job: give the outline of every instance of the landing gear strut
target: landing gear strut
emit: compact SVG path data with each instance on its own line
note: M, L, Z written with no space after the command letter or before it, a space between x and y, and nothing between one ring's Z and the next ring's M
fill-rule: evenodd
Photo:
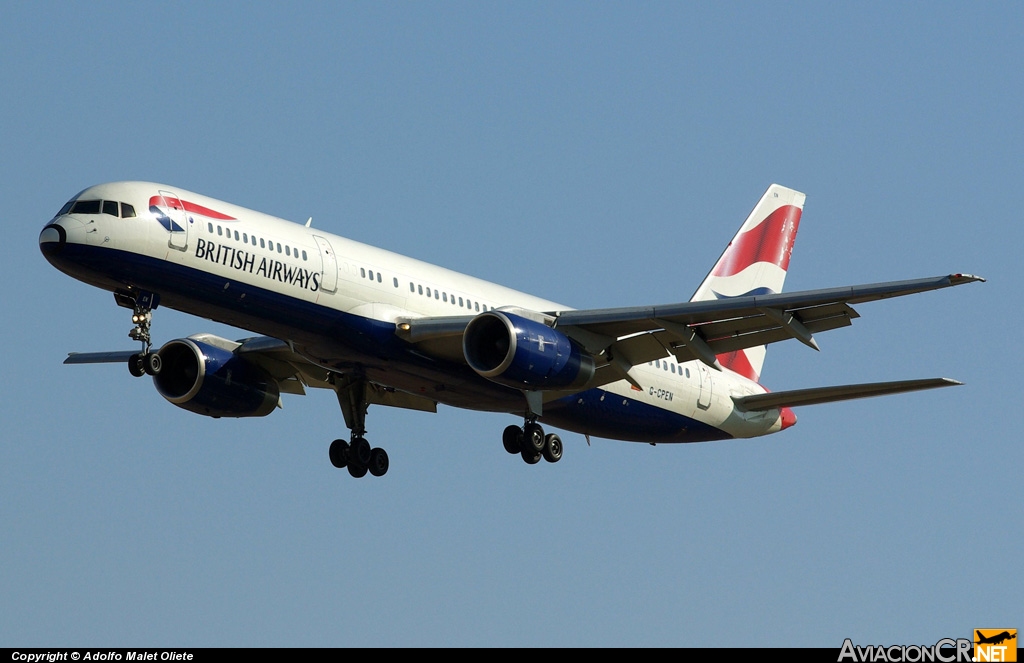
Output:
M340 469L347 467L350 475L359 479L369 473L374 476L383 476L389 469L389 459L383 448L373 448L365 438L365 417L368 405L366 399L366 378L352 373L336 380L334 386L347 426L351 432L351 441L347 442L341 439L334 440L329 447L329 456L333 466Z
M558 462L562 458L563 446L560 437L556 434L545 435L542 427L536 422L535 418L527 418L523 427L511 425L504 429L502 437L503 446L509 454L520 455L527 464L537 464L542 457L550 463Z
M128 369L133 376L138 377L145 375L155 376L162 370L162 361L159 355L151 351L152 346L150 333L152 320L152 311L158 306L159 298L156 294L147 292L131 293L118 292L114 295L116 301L120 306L133 309L132 322L135 325L128 334L131 339L141 342L143 346L142 352L134 354L128 359Z

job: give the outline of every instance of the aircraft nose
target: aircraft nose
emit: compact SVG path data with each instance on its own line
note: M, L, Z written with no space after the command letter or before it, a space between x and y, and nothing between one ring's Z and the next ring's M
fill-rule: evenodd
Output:
M780 409L781 425L781 429L783 430L796 424L797 418L791 409L787 407L783 407Z
M53 222L42 229L39 238L40 251L46 256L51 256L59 254L65 246L67 241L67 233L65 229L62 225Z

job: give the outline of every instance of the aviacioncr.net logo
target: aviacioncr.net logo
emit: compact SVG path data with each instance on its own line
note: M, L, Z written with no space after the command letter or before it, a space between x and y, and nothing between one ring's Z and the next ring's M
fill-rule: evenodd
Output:
M974 634L975 655L973 660L979 663L997 662L1004 663L1012 663L1017 661L1017 629L975 629Z
M973 644L970 639L962 638L957 639L947 638L940 639L934 646L912 645L892 645L887 647L879 645L855 646L848 637L843 643L837 663L848 661L856 663L972 663L971 649Z

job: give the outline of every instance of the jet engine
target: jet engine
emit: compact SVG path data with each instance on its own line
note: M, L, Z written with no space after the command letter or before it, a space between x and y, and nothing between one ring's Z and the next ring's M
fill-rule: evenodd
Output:
M495 382L520 389L535 390L561 389L581 387L593 377L595 369L594 359L569 338L557 330L542 323L504 311L488 311L477 316L467 325L463 338L463 350L466 361L478 374Z
M154 383L159 393L168 401L184 409L207 416L218 417L241 417L266 416L279 404L279 389L276 381L258 366L229 351L192 338L170 340L158 352L162 365L159 373L154 376Z

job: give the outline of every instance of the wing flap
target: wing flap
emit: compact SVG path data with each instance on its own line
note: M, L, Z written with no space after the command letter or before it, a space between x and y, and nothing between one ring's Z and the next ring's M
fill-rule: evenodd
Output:
M437 403L431 399L386 387L371 382L365 392L367 404L375 404L399 408L435 413L437 409Z

